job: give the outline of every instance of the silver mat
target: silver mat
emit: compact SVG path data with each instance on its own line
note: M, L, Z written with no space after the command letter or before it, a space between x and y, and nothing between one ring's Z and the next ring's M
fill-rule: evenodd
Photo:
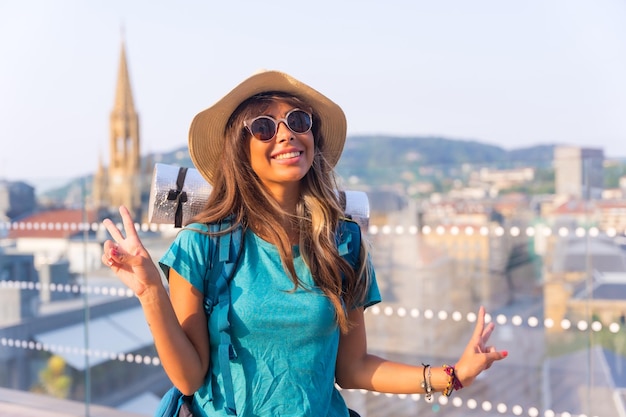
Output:
M185 224L203 209L212 190L211 186L200 174L195 168L184 168L172 165L157 163L154 167L150 190L149 208L148 219L150 223L163 224L174 224L177 228ZM369 200L366 192L347 190L339 192L340 198L344 207L346 216L355 220L365 232L369 224L370 210Z

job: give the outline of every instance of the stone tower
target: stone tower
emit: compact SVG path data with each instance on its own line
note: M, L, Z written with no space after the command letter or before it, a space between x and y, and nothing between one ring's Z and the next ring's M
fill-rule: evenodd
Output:
M93 199L96 206L110 210L116 210L121 205L126 206L135 217L141 214L141 190L143 179L141 165L139 127L138 115L135 109L131 87L124 42L122 42L114 103L110 116L109 165L105 168L101 162L94 179L94 192Z

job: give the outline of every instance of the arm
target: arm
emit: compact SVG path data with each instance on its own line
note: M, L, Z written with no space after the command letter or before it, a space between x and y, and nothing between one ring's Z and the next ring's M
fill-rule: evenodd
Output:
M342 388L353 389L365 389L373 391L402 394L413 393L424 393L423 382L423 367L389 361L367 352L366 333L362 307L351 311L349 317L353 325L349 332L341 335L338 353L336 371L336 381ZM474 332L460 359L455 366L457 377L464 386L469 386L482 371L489 368L494 361L502 359L507 356L507 351L497 352L494 347L484 347L494 327L492 323L486 326L484 322L485 310L481 307ZM442 391L446 388L449 378L442 367L431 367L431 383L434 391Z
M170 270L170 297L163 285L159 271L139 239L129 212L125 207L120 207L126 238L110 219L105 219L103 223L115 241L107 240L104 244L102 261L112 269L116 274L137 296L142 306L147 322L150 327L158 354L165 370L172 382L176 386L185 394L190 395L200 387L204 380L209 364L208 334L206 318L203 308L203 296L175 271Z

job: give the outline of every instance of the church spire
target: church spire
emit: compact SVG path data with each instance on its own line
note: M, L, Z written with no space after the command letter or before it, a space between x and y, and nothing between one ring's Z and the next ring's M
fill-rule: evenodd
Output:
M108 171L108 201L111 207L118 207L124 204L132 213L137 214L140 209L141 201L141 177L140 154L139 121L134 105L131 87L124 40L122 39L119 65L114 104L110 116L110 163Z
M132 115L136 114L134 106L127 61L124 40L122 40L118 73L116 91L113 112L121 115L125 114Z

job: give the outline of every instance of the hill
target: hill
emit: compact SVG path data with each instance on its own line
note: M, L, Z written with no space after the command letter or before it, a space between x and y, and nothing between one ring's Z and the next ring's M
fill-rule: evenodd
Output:
M456 178L461 176L462 168L469 169L486 166L503 169L520 166L548 167L552 162L554 145L543 145L510 150L476 141L455 140L438 137L403 137L376 135L348 136L342 157L336 169L341 178L358 178L359 183L374 186L397 183L400 177L406 182L445 176ZM184 146L165 153L151 154L143 157L143 164L158 162L173 165L193 167L187 147ZM64 186L46 192L42 197L49 200L59 201L81 187L81 184L87 184L87 193L90 193L91 183L89 177L76 179Z
M474 141L456 140L437 137L404 137L382 136L355 136L348 139L337 169L341 176L349 177L355 175L367 182L378 183L381 175L385 178L409 171L420 178L427 171L435 170L447 175L452 175L462 167L471 168L478 165L503 169L521 166L531 166L544 167L550 164L553 158L554 145L542 145L508 151L500 147Z

